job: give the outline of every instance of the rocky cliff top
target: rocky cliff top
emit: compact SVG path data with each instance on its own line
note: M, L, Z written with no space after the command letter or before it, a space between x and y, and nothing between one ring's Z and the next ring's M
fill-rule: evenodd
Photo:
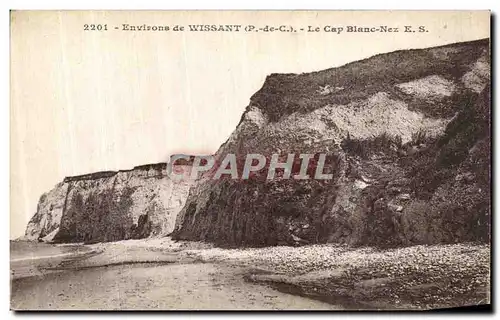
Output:
M489 38L475 41L452 44L438 47L421 49L403 50L376 55L366 59L349 63L340 67L315 72L299 74L272 74L267 77L262 88L252 96L250 105L257 106L268 115L270 121L276 121L282 117L297 112L306 113L328 105L344 105L356 100L362 100L378 92L387 92L410 103L410 109L418 110L429 116L438 117L446 117L453 114L452 97L444 92L440 92L446 96L450 96L450 100L440 101L434 101L420 97L415 101L411 91L399 91L395 85L418 79L424 79L429 76L438 75L445 79L440 83L435 83L445 91L455 89L447 83L453 82L478 91L475 77L471 70L484 67L476 63L483 54L485 65L489 60Z
M63 182L77 181L82 180L90 180L113 177L119 173L144 172L156 172L160 175L164 174L167 169L167 162L161 162L159 163L147 164L133 167L132 169L119 170L115 171L103 171L80 175L74 176L69 176L64 178ZM187 156L191 159L187 160L183 158L176 160L174 166L192 166L195 156Z
M266 80L262 88L254 94L236 129L216 153L220 159L230 152L242 157L250 153L271 154L324 153L332 159L333 178L327 181L305 180L199 180L191 190L185 205L178 216L173 236L177 239L212 241L220 245L239 246L259 246L331 242L370 245L402 245L489 240L490 115L489 110L490 58L489 39L430 48L391 52L323 71L301 74L271 74Z

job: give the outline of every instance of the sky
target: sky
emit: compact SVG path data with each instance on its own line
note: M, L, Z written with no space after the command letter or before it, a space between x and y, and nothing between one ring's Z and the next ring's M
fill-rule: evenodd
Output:
M346 11L342 12L226 12L71 11L61 12L14 11L11 15L11 76L10 83L11 113L10 238L22 236L27 223L36 211L37 202L41 194L50 190L65 177L98 171L125 169L148 163L165 162L172 153L207 154L215 152L234 130L250 98L262 85L266 76L272 73L298 73L322 70L381 53L410 48L422 48L489 37L489 12L367 12ZM230 32L137 32L115 30L114 26L121 28L122 24L151 25L228 24L267 26L333 26L425 25L429 33L352 33L302 32L298 33ZM84 31L84 24L108 24L108 31Z

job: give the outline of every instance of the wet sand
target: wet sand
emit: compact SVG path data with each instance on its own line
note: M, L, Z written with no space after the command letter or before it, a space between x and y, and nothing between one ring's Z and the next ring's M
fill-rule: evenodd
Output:
M306 298L283 293L262 285L252 284L244 281L241 268L204 263L182 264L151 264L118 265L107 267L99 267L75 271L55 273L40 277L33 277L15 280L12 286L12 310L81 310L85 309L100 310L178 310L223 309L228 310L311 309L322 310L339 309L336 306Z
M178 253L109 244L104 251L89 250L83 254L79 253L68 257L56 257L49 263L45 259L33 260L32 268L37 272L20 275L15 263L10 266L18 276L12 278L11 293L11 308L15 310L222 310L302 310L306 309L325 310L339 309L340 307L327 303L278 291L264 285L251 283L244 280L245 275L249 272L248 268L222 263L205 263Z
M225 249L199 242L174 241L169 238L130 240L90 245L49 248L45 244L39 252L36 245L30 248L33 252L11 255L11 308L17 310L281 310L410 309L429 309L490 304L489 277L490 247L483 244L465 244L422 246L389 249L359 248L330 244L295 247L279 247ZM47 258L49 251L55 256Z

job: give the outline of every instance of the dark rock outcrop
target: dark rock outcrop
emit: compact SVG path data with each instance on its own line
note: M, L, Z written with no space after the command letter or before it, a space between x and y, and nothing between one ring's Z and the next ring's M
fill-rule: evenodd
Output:
M259 174L248 180L202 178L191 188L186 204L178 216L173 234L174 239L203 240L226 246L256 246L334 242L354 244L393 245L489 240L490 216L490 116L489 112L490 54L488 39L427 49L399 51L380 55L337 68L306 74L273 74L267 78L262 88L252 98L235 131L216 153L217 162L230 153L236 153L240 164L245 154L258 153L265 155L296 153L328 154L332 180L267 180Z

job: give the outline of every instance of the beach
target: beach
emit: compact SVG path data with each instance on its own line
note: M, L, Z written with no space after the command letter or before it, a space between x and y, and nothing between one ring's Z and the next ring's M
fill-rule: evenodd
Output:
M11 263L14 273L12 284L11 308L15 310L177 310L280 310L287 309L303 310L307 309L324 310L338 309L339 307L324 302L280 292L264 285L254 284L244 280L246 269L238 266L208 263L190 258L178 253L164 253L156 248L146 246L139 246L139 242L128 244L105 244L94 246L82 246L78 250L72 245L73 255L56 256L52 259L36 259L31 265L32 274L28 274L18 261ZM20 275L19 270L25 271Z
M219 248L201 242L173 241L169 238L133 240L87 245L11 244L11 309L16 310L325 310L366 309L422 309L484 304L489 303L489 247L485 245L466 244L431 246L416 246L396 249L356 248L330 244L299 247L282 246L278 247L231 249Z

